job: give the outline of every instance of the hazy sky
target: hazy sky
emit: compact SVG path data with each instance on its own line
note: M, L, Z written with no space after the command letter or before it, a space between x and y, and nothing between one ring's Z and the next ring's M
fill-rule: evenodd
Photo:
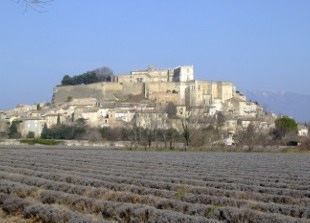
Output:
M0 51L1 55L0 62L1 81L0 86L0 109L7 109L19 103L34 103L51 100L53 87L61 82L62 77L66 74L75 75L103 66L109 66L115 74L128 73L132 70L145 68L149 65L162 68L183 65L194 65L196 79L232 81L240 91L252 90L284 90L310 94L310 0L243 0L108 0L56 0L45 8L47 12L39 13L29 9L25 12L23 7L19 5L13 0L0 0Z

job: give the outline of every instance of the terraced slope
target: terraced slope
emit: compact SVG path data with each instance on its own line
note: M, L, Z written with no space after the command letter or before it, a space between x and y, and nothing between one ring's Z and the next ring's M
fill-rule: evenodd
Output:
M310 155L211 153L167 153L118 151L94 149L0 149L0 205L7 218L19 218L21 222L83 222L310 222Z

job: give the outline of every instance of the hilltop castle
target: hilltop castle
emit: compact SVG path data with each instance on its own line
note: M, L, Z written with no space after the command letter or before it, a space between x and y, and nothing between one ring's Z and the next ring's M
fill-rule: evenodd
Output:
M245 129L251 123L266 131L274 126L274 116L266 116L261 106L254 102L248 101L243 95L239 93L231 82L214 81L199 81L194 79L194 66L180 66L175 68L160 69L149 67L147 69L131 71L130 74L111 76L104 81L90 84L68 85L62 85L54 87L52 102L33 105L22 105L8 111L0 112L0 133L5 131L7 124L17 120L19 124L19 131L24 138L31 132L36 137L40 137L44 124L51 128L59 123L70 125L74 124L76 120L83 119L88 126L93 128L135 126L149 129L156 123L157 128L163 129L172 128L182 132L182 121L189 117L211 121L204 124L217 126L216 121L220 113L226 118L222 120L221 130L226 133L234 133L239 128ZM168 122L168 108L172 101L174 105L175 116Z
M99 103L123 101L133 96L142 100L150 100L161 106L165 106L168 102L172 102L176 105L181 106L185 106L189 109L193 107L197 107L210 105L217 101L224 102L237 96L235 86L230 82L225 82L199 81L194 79L194 70L193 66L180 66L173 69L169 68L165 69L160 69L149 67L144 70L139 70L131 71L130 74L113 76L110 82L102 82L86 85L62 86L57 86L54 90L52 102L53 104L57 105L65 103L70 99L78 99L95 98Z

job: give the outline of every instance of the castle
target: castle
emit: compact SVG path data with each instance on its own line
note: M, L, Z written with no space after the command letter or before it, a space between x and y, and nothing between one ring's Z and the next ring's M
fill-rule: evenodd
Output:
M126 75L119 75L111 77L111 82L102 82L86 85L62 86L58 86L54 88L52 103L56 105L65 103L72 99L76 99L95 98L99 103L112 102L117 102L126 101L126 99L135 97L144 100L150 100L154 102L159 106L165 106L167 103L172 102L178 106L184 106L188 109L195 107L207 106L212 104L216 101L224 102L238 95L235 86L230 82L223 82L219 81L215 82L209 81L199 81L194 79L194 70L193 66L180 66L173 69L169 68L165 69L160 69L149 67L144 70L131 71L131 73Z

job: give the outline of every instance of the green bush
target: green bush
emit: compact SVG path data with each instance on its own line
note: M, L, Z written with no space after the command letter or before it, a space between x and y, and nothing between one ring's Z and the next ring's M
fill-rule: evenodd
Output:
M68 140L77 139L81 139L86 132L86 127L82 125L68 126L70 125L61 125L50 128L47 128L47 127L45 124L41 134L41 137L45 139L63 139Z
M29 133L28 131L27 138L33 138L31 139L35 138L35 133L31 131Z
M18 132L18 127L21 121L17 120L13 120L15 121L12 121L11 125L9 126L8 133L9 138L14 139L16 139L21 138L21 134L22 133Z

